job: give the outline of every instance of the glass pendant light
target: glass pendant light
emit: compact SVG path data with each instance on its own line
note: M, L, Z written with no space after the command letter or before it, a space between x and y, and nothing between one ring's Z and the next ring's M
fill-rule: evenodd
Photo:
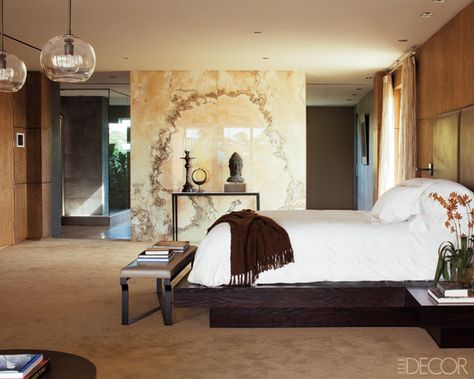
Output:
M96 65L96 58L94 50L92 46L86 42L72 35L71 28L71 0L68 0L68 29L66 34L55 37L51 39L43 46L40 57L41 66L44 73L53 81L74 83L87 81L93 73Z
M16 92L22 88L26 80L27 73L25 64L14 55L6 53L4 49L4 35L3 26L4 24L3 19L4 11L3 0L0 0L1 13L0 20L1 25L0 27L1 31L0 44L0 92Z

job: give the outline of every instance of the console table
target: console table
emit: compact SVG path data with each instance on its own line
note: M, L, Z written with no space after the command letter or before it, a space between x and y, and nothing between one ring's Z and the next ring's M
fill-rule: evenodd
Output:
M236 197L243 196L254 196L256 200L256 210L260 210L260 192L172 192L172 222L173 236L173 240L178 240L178 197L187 196L187 197L202 196L232 196Z

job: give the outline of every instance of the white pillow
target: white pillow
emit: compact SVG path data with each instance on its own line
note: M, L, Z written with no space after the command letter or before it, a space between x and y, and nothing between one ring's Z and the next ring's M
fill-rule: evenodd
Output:
M433 232L447 229L444 225L447 216L446 211L440 204L429 196L430 194L435 192L446 199L448 199L450 193L455 192L461 195L468 195L474 202L474 193L464 186L459 183L442 179L432 179L433 183L425 188L420 198L420 213L410 224L410 230L415 231L424 231ZM462 209L463 222L467 220ZM462 229L466 230L465 225Z
M397 186L388 190L382 194L375 204L371 212L372 216L378 218L381 223L395 223L407 221L410 217L419 213L420 211L419 199L424 190L424 187L417 187Z

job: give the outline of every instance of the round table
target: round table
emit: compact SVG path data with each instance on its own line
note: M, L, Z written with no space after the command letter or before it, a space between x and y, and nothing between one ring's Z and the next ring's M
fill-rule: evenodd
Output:
M93 363L86 359L77 355L62 352L45 350L36 350L27 349L23 350L1 350L0 355L19 354L43 354L44 359L50 359L50 369L40 378L49 379L96 379L96 368Z

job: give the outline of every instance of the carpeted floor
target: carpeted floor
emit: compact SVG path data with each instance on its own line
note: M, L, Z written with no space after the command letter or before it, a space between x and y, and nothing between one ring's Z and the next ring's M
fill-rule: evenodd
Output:
M120 289L118 276L120 268L133 259L145 244L125 242L93 240L47 239L42 241L29 241L0 251L0 349L32 348L64 351L86 357L96 365L99 378L401 378L418 377L398 373L398 358L440 357L466 358L469 375L474 377L474 349L439 349L423 329L416 328L304 328L282 329L209 329L207 311L198 309L176 309L174 315L175 325L164 328L159 312L131 326L120 325ZM131 280L131 308L138 313L155 305L154 280ZM418 375L423 378L436 377L440 375Z

